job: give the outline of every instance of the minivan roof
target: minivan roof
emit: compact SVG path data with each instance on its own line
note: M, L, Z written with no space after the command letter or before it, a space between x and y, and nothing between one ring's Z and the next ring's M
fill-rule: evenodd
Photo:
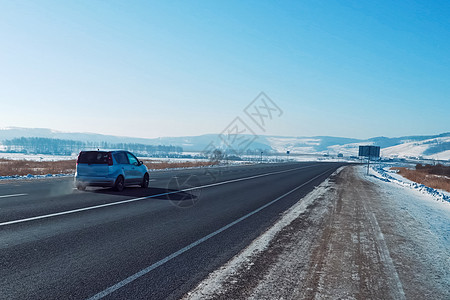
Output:
M129 152L129 151L121 149L116 149L100 150L96 150L92 149L94 150L82 150L79 152Z

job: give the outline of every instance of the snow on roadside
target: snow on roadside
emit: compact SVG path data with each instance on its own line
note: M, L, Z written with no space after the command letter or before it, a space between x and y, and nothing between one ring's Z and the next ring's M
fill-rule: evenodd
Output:
M43 161L50 161L71 160L75 160L77 157L77 155L68 156L60 155L54 155L34 154L12 153L8 153L0 152L0 159L19 160Z
M383 164L379 164L371 167L369 173L373 176L377 178L386 182L391 182L395 184L413 189L418 191L424 194L430 195L434 200L445 202L450 204L450 193L445 191L432 188L426 186L422 184L414 182L405 178L397 173L396 171L390 169L393 165Z
M363 168L360 168L360 176L364 177L371 182L377 184L386 197L390 197L396 200L391 204L395 205L423 224L425 230L430 233L438 239L440 245L433 245L433 247L445 247L443 253L447 253L447 258L450 247L450 205L448 193L444 195L435 189L431 192L427 189L422 188L414 182L408 180L402 181L395 179L391 175L388 180L375 176L367 176ZM442 200L445 196L447 200Z
M0 180L16 180L31 179L50 178L57 178L74 176L73 172L72 174L54 174L38 175L34 175L30 174L26 175L20 175L4 176L0 176Z

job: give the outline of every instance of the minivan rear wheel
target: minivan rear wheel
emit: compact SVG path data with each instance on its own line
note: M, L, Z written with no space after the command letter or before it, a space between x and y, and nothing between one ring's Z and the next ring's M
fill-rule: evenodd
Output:
M124 187L124 180L123 176L119 176L116 180L115 182L114 189L119 192L123 191Z
M141 184L141 187L144 188L148 188L149 184L149 177L148 173L146 173L143 178L143 180Z
M81 184L79 184L75 187L80 191L85 191L86 190L86 186Z

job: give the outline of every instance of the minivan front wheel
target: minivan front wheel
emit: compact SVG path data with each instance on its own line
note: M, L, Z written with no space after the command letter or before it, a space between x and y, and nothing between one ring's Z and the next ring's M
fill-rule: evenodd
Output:
M148 188L149 184L149 177L148 173L146 173L143 178L143 180L141 184L141 187L144 188Z
M115 182L114 189L119 192L123 191L124 187L124 180L123 176L119 176L119 178L118 176Z

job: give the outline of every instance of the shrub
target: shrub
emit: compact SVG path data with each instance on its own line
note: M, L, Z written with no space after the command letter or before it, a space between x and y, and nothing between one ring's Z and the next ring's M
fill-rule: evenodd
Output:
M422 166L418 167L416 164L416 169L414 170L402 167L395 167L391 169L398 170L400 175L410 180L424 185L430 187L445 190L450 193L450 179L447 174L450 167L446 167L441 165L435 165L437 166L430 165Z

